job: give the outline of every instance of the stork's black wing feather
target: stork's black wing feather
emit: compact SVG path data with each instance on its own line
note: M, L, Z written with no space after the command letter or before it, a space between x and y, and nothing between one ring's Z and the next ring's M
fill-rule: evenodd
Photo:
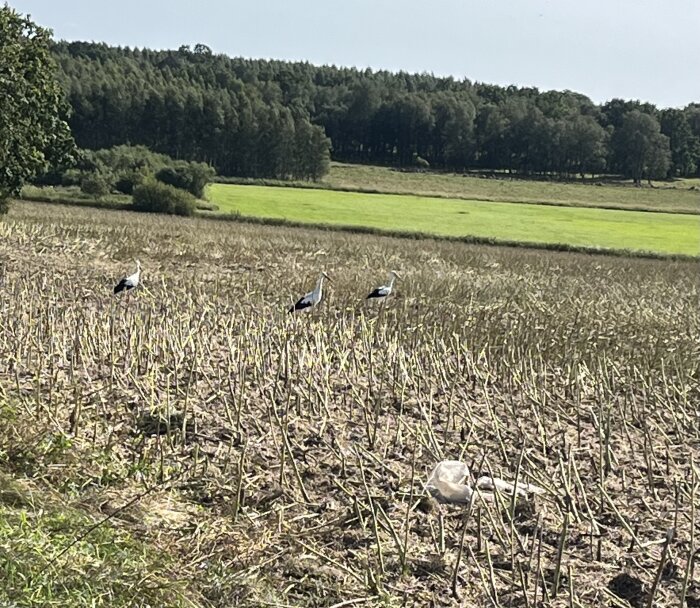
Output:
M305 309L312 306L312 302L306 299L306 297L302 297L296 302L294 306L291 306L288 310L289 313L296 311Z
M132 286L127 283L127 279L123 278L114 288L114 294L116 294L124 290L128 290Z
M386 295L382 288L375 288L367 297L367 299L384 297Z

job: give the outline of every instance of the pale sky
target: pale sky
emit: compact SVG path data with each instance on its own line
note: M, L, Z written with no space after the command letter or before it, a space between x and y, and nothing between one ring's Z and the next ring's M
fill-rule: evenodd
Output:
M598 103L617 97L649 101L661 107L681 107L700 100L700 0L224 0L8 0L9 5L54 31L56 39L97 41L115 45L162 49L203 42L216 53L246 57L309 61L314 64L433 73L501 85L536 86L541 90L568 89L583 93Z

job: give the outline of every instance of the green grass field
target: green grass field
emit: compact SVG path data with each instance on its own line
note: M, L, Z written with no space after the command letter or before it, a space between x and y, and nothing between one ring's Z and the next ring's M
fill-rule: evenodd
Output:
M685 213L700 213L700 179L681 179L670 182L654 182L654 187L634 187L630 182L620 181L611 182L602 180L595 185L591 184L526 180L503 176L491 179L456 174L400 172L384 167L333 163L330 172L323 180L324 185L331 188L354 190L376 190L381 192L482 200L555 204L568 206L603 207Z
M221 212L310 223L369 227L386 230L427 233L442 236L471 236L537 244L542 243L691 255L700 255L700 216L687 214L655 213L589 208L547 206L517 203L473 201L402 195L385 195L290 188L212 184L208 194Z
M658 211L673 213L700 213L700 178L689 178L652 182L653 188L646 184L637 188L628 180L603 178L585 182L569 182L538 180L529 180L503 174L487 178L469 174L426 172L404 172L385 167L336 163L332 163L329 173L319 182L292 182L280 180L259 180L244 178L222 178L222 183L287 186L363 192L367 193L410 194L423 196L501 202L520 202L562 206L611 208L616 209Z
M96 527L89 535L85 532L105 515L98 512L99 517L69 505L59 493L25 480L18 482L0 470L0 579L3 583L0 589L0 607L37 606L96 606L95 599L100 598L114 608L148 605L180 607L193 605L187 600L184 582L173 582L174 575L169 560L163 553L137 541L126 531L107 524ZM60 436L46 434L42 443L46 447L62 441L66 450L70 443ZM0 399L0 411L10 427L14 421L12 409Z

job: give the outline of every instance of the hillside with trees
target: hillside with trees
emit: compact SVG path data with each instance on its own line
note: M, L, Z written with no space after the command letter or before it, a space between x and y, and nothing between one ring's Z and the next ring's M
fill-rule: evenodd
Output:
M648 103L615 99L600 106L575 91L539 91L535 88L503 87L423 74L395 73L294 62L241 59L212 53L205 45L162 51L110 47L102 43L60 42L52 48L72 111L69 121L78 146L91 149L109 148L121 144L140 144L172 157L209 163L222 175L318 180L327 171L330 160L404 167L426 167L454 171L506 171L520 175L569 178L586 174L616 174L635 180L696 176L700 166L700 104L691 104L683 109L660 109Z

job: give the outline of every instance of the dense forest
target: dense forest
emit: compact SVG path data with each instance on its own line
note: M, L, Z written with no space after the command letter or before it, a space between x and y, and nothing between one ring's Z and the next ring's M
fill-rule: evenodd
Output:
M316 179L327 171L329 159L405 167L430 167L448 170L507 171L527 175L570 176L605 173L622 175L635 180L700 175L700 104L691 104L683 109L659 109L650 104L616 99L599 106L583 95L568 91L539 91L534 88L503 87L423 74L395 73L294 62L241 59L213 53L205 45L162 51L117 48L98 43L58 42L52 49L72 112L69 122L78 145L92 150L122 144L140 144L177 158L211 163L221 175Z

